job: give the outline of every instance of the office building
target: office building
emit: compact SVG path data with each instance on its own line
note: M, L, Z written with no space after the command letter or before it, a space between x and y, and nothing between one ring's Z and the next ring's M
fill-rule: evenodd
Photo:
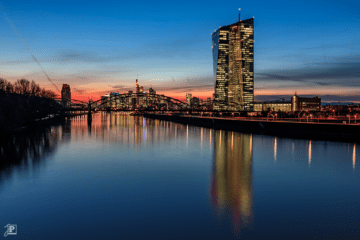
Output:
M63 106L66 107L70 107L71 99L71 93L70 86L67 84L63 84L61 92L61 97Z
M310 98L300 97L296 95L296 92L295 94L291 99L291 101L273 102L258 102L254 103L254 106L253 111L258 112L264 111L267 112L271 111L276 112L290 112L311 111L320 111L321 109L321 98L317 97Z
M101 103L102 107L110 107L110 95L108 94L103 95L105 96L101 96Z
M291 102L261 102L263 103L256 102L258 103L254 103L254 106L253 111L258 112L264 111L267 112L271 111L276 112L291 112Z
M214 110L228 110L253 111L254 97L254 22L254 18L239 21L230 25L221 27L212 34L213 64L214 75L216 76L215 89L215 103Z
M156 96L156 92L153 88L149 88L149 100L148 105L152 105L154 104L156 99L155 100Z
M321 98L317 97L309 98L300 97L295 94L291 100L291 110L292 112L305 111L320 111L321 103Z
M190 108L191 104L192 94L190 93L186 93L186 103Z
M200 99L196 97L192 97L191 100L190 104L191 104L192 107L199 107L200 103Z
M138 83L138 77L136 80L136 93L139 93L140 91L140 87Z

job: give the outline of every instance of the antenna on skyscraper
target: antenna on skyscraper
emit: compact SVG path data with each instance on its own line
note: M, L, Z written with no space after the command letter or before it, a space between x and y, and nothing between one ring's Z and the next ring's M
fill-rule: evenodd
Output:
M239 10L239 17L238 21L240 22L240 14L241 8L237 9Z

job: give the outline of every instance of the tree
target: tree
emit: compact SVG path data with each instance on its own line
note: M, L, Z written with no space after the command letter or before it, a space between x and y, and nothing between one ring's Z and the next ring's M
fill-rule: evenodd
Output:
M44 93L43 97L54 99L52 98L55 98L56 94L53 92L49 90L45 90L45 95Z
M25 79L20 79L22 80L17 80L17 81L14 86L14 89L15 93L25 95L29 95L30 93L30 83L29 81Z
M14 86L9 82L7 82L5 88L6 91L10 93L13 93L14 91Z
M41 90L40 86L33 81L32 81L30 85L30 95L33 96L40 96Z
M5 79L1 78L0 79L0 90L1 90L5 91L6 89L7 81Z

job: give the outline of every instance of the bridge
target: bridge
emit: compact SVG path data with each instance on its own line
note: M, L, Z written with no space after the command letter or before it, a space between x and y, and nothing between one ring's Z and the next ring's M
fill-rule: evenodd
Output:
M162 110L181 111L198 110L205 111L203 110L212 111L212 100L209 105L206 103L201 105L193 106L188 106L188 104L178 99L163 95L156 94L142 93L125 93L123 94L118 94L110 95L109 97L100 99L96 101L92 101L86 102L74 99L65 102L58 98L54 100L57 100L63 106L62 111L76 111L80 110L85 111L85 110L90 111L157 111Z
M207 103L189 106L187 103L175 98L163 95L148 93L126 93L122 94L118 94L110 95L109 97L100 99L96 101L92 101L86 102L74 99L70 101L64 102L60 98L55 99L63 105L62 111L135 111L143 112L144 111L162 111L185 112L189 111L204 112L231 113L239 113L242 111L236 110L227 110L223 111L213 110L213 105L214 101L207 102ZM229 105L236 108L236 103L230 102Z

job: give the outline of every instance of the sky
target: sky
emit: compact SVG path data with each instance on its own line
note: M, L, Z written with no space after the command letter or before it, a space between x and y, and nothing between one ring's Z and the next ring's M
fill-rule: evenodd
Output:
M241 8L241 19L254 18L254 92L256 101L279 100L282 96L288 101L295 91L301 96L320 96L323 101L347 101L360 102L360 1L307 1L255 1L195 1L118 1L68 0L60 1L38 0L0 0L0 77L12 82L22 78L33 80L42 86L59 94L58 90L65 83L70 85L73 99L81 100L98 99L105 93L135 91L135 80L138 76L140 85L147 91L150 86L157 92L183 100L187 92L201 98L211 97L214 92L215 79L212 64L211 33L221 26L232 24L238 20L238 8ZM56 87L49 81L44 73L45 72Z

